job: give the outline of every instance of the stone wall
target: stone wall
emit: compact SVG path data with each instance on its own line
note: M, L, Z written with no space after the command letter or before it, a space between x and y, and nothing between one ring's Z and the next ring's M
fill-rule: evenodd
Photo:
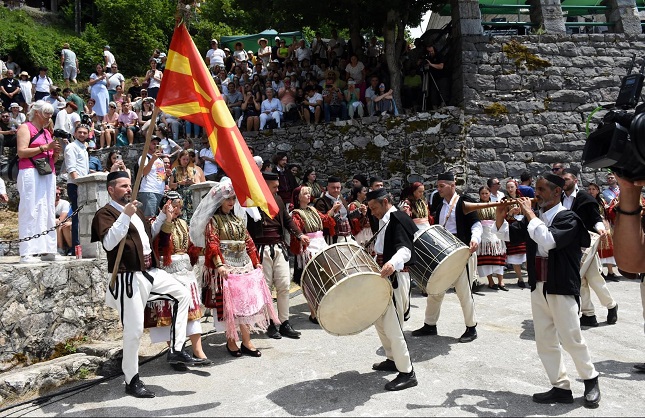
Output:
M120 321L115 310L107 307L104 303L107 265L105 260L75 260L67 262L47 263L32 265L0 264L0 362L8 362L17 354L24 354L33 359L45 359L51 355L55 346L70 339L84 336L99 340L105 340L114 331L120 329Z
M645 43L645 35L605 34L549 35L518 37L467 36L461 38L462 53L460 60L462 71L457 82L457 88L463 95L464 122L467 132L466 136L468 189L473 191L490 176L517 178L524 169L536 175L558 160L579 168L586 139L585 126L587 118L597 106L615 102L622 77L626 74L633 54L640 60ZM583 185L593 180L602 185L605 181L605 173L583 168ZM592 120L597 123L607 111L599 111ZM596 123L591 123L589 129L594 130Z

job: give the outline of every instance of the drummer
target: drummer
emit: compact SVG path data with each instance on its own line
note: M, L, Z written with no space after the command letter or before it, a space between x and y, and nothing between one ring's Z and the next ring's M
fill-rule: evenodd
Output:
M384 188L368 192L366 200L371 212L379 222L379 231L376 238L374 249L377 255L376 260L381 268L381 277L388 277L392 282L394 297L384 314L374 323L386 355L387 359L372 366L373 370L389 372L398 372L397 377L385 385L385 390L396 391L413 387L418 384L412 364L402 328L404 320L409 311L410 278L405 266L414 263L413 237L417 227L408 215L399 210L392 204L393 198Z
M433 214L435 220L469 247L471 255L468 263L461 274L449 287L454 287L460 302L465 321L466 330L458 340L462 343L471 342L477 338L475 308L471 290L471 284L475 277L477 263L476 252L481 241L482 226L475 212L464 214L464 201L469 200L466 196L459 196L456 191L454 174L450 172L439 174L437 185L438 193L442 200L440 204L436 204L437 212ZM412 336L422 336L437 335L437 323L445 292L428 296L424 326L412 332Z

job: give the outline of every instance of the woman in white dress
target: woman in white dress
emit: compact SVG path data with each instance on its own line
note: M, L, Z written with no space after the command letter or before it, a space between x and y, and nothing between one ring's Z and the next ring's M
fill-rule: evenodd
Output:
M108 113L109 94L107 87L107 76L104 72L103 64L97 64L96 68L96 72L91 75L89 83L91 87L90 93L95 102L94 110L98 117L99 121L103 121L104 116Z

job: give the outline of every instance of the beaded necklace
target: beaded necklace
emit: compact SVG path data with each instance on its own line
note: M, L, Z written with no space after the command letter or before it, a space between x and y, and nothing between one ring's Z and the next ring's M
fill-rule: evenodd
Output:
M188 231L188 226L186 222L179 218L177 218L172 221L173 225L173 228L171 236L173 241L173 245L175 253L185 253L188 248L188 240L189 236Z
M299 209L293 210L302 218L304 225L304 233L311 233L319 231L323 229L322 221L316 209L309 206L304 209Z

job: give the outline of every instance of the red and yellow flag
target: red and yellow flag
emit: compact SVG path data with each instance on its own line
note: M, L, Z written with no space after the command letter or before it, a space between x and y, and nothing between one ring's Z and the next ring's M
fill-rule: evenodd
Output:
M273 217L278 213L278 207L272 194L269 190L226 104L184 24L180 24L175 30L170 46L161 86L156 103L162 111L203 127L208 136L210 145L217 163L231 179L234 188L241 206L256 206Z

